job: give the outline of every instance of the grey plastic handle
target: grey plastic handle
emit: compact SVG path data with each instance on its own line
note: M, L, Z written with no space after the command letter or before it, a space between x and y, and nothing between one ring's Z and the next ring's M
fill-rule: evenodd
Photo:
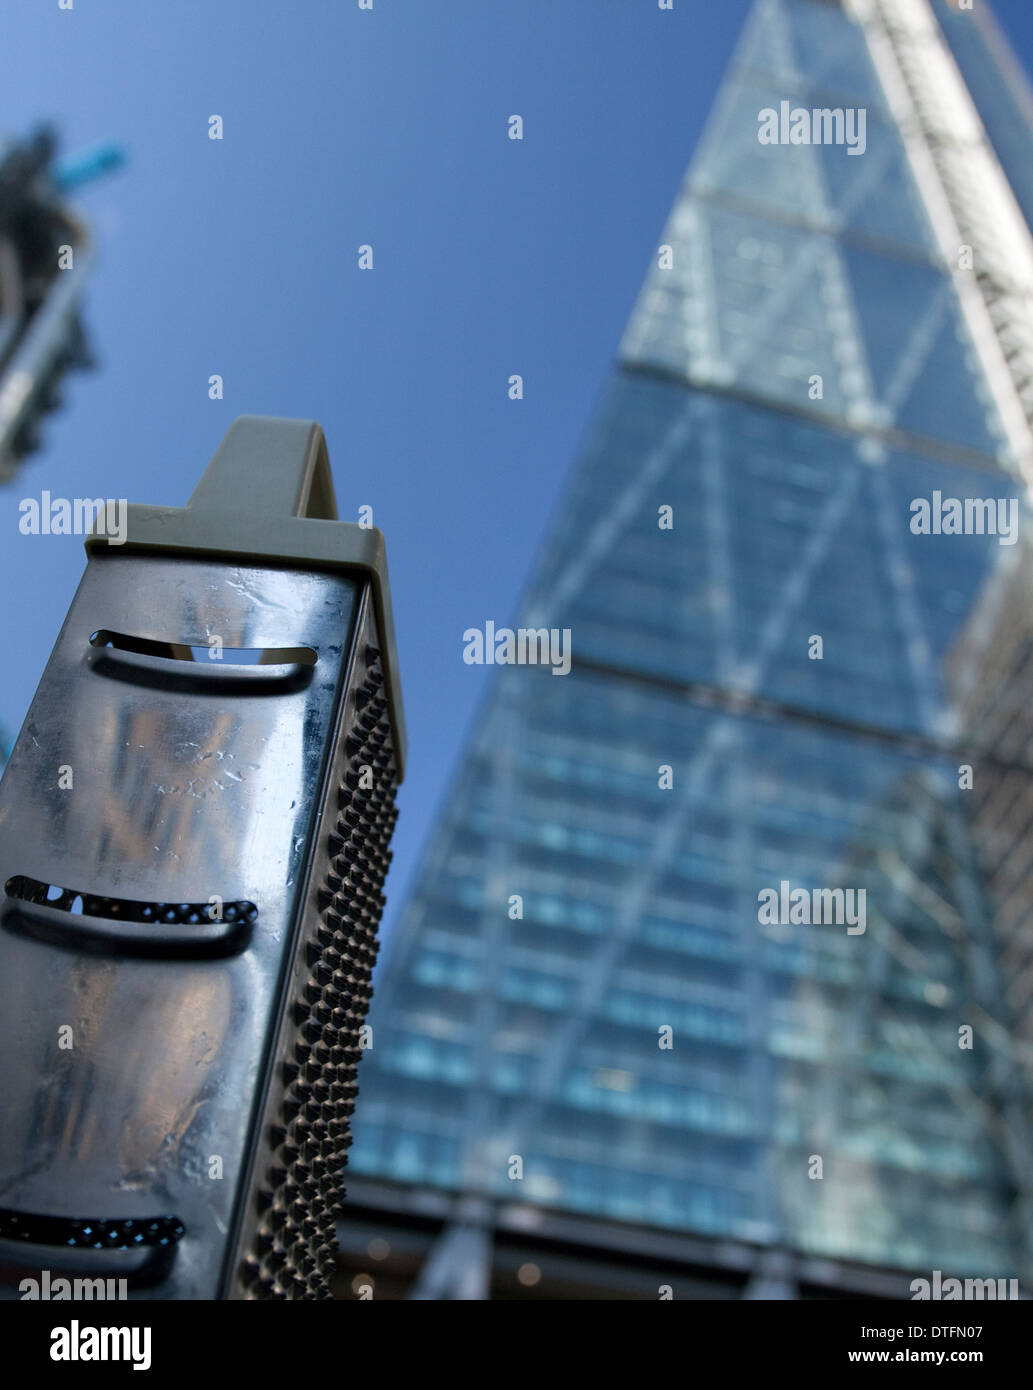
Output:
M244 498L249 511L274 519L290 517L337 520L338 513L323 429L314 421L246 415L234 420L186 504L191 513L209 510L223 514L239 509Z

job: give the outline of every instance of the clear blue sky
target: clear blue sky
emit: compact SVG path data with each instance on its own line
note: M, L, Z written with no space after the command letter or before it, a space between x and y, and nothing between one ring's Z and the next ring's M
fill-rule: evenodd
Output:
M0 494L0 569L6 625L0 721L11 734L19 728L85 562L80 538L20 536L17 503L25 496L126 496L132 501L182 505L232 419L243 412L317 418L326 430L341 517L368 502L387 537L410 745L387 916L391 925L491 671L461 663L462 630L510 617L587 428L630 308L744 18L749 0L675 0L674 12L659 12L654 0L376 0L369 14L353 0L80 0L66 13L52 0L17 0L5 7L0 58L0 128L19 135L41 118L56 122L66 151L111 137L127 146L128 168L79 197L100 248L84 307L99 370L69 378L65 408L46 423L46 446ZM1030 0L999 0L995 10L1028 69L1033 46ZM373 244L374 272L355 268L359 244ZM523 374L526 399L507 400L507 377ZM506 139L510 114L524 116L524 142ZM208 400L209 374L225 377L225 400ZM225 140L208 140L208 116L223 116Z

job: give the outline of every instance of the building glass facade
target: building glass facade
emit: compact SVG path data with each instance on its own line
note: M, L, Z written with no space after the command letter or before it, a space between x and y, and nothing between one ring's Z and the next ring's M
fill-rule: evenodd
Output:
M909 1271L1028 1278L1022 1164L1025 1116L997 954L998 930L973 837L963 737L945 671L1010 549L997 535L913 535L914 499L1015 499L1022 527L1026 512L995 406L858 24L839 6L814 0L763 0L756 5L648 274L596 423L514 626L570 629L574 661L567 677L540 666L501 666L378 980L372 1049L363 1061L352 1174L671 1231L693 1232ZM757 113L788 99L793 107L865 108L868 140L862 156L841 145L761 145ZM758 921L759 894L791 888L866 892L866 928Z

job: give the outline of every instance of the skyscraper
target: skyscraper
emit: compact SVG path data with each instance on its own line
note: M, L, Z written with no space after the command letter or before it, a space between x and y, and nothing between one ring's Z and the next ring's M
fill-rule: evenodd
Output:
M999 47L973 17L924 0L758 0L650 268L597 420L515 626L569 632L574 662L567 676L538 664L502 665L378 981L372 1049L361 1067L346 1266L387 1297L412 1283L417 1296L636 1295L792 1297L839 1291L905 1298L913 1276L1031 1277L1027 1111L1000 974L998 932L973 840L964 728L951 705L943 665L1027 520L1033 247L1022 213L1025 143L1005 145L1001 103L1027 100L1014 72L993 83ZM971 60L970 91L951 52Z
M89 365L91 360L79 312L83 281L89 265L91 245L86 225L64 205L63 194L75 180L76 165L67 165L66 178L54 164L56 136L44 126L20 144L0 136L0 484L14 476L23 457L38 447L42 416L60 402L60 381L68 367ZM118 164L120 156L112 149L104 161L78 177L78 181Z
M966 743L974 751L972 831L995 910L1005 997L1014 1018L1018 1058L1033 1077L1033 778L1033 710L1031 706L1030 660L1033 655L1033 548L1028 542L1014 548L963 631L944 667L952 696L962 718Z

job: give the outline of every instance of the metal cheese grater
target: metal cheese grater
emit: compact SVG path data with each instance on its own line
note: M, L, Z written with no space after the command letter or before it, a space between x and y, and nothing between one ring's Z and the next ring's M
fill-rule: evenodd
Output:
M323 433L314 422L242 417L230 429L185 509L130 506L124 544L96 529L87 541L88 563L0 785L0 1040L5 1070L0 1115L0 1297L16 1297L22 1279L125 1280L130 1299L326 1298L333 1268L337 1214L366 1015L405 741L383 541L380 531L338 522Z

